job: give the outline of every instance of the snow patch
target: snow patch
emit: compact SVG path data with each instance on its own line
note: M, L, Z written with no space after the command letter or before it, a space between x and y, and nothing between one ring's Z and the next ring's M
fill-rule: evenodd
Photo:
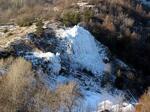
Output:
M112 104L114 103L108 100L105 101L101 102L98 107L98 111L96 112L100 112L108 110L108 111L115 112L135 112L135 109L133 105L132 104L124 103L116 104Z
M61 66L60 61L61 61L59 57L60 54L58 53L56 53L56 55L53 53L49 52L45 53L41 52L29 52L31 53L26 53L25 57L26 59L31 61L33 64L34 65L41 65L39 64L44 65L42 66L49 70L49 72L56 74L58 74L61 69Z
M123 93L122 95L120 91L120 93L118 92L116 93L117 95L109 93L107 90L103 90L103 91L100 92L102 93L98 93L89 91L85 91L85 101L86 105L92 107L93 111L94 109L95 111L98 106L98 110L101 111L106 109L110 109L113 105L114 104L118 104L124 100L124 98Z

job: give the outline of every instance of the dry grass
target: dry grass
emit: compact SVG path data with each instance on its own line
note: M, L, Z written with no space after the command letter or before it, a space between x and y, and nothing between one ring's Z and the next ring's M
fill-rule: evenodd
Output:
M32 87L33 80L34 82L34 78L33 76L31 63L28 62L21 58L17 58L9 67L9 69L7 75L3 78L0 88L1 89L0 94L0 106L1 112L11 112L9 111L15 112L17 110L24 108L24 105L25 107L27 103L30 98L29 99L30 93L31 92L33 85Z
M144 93L140 99L139 104L138 106L137 104L136 111L137 112L150 112L150 88L148 91Z
M23 19L27 17L28 17L29 20L32 20L31 23L34 19L39 18L51 18L53 14L53 10L52 9L53 7L51 3L45 0L31 0L33 1L29 0L11 0L7 1L3 0L0 0L0 24L2 24L10 22L15 22L19 20L21 21L20 19L22 18ZM27 21L22 21L25 22Z
M79 105L82 98L80 97L82 96L76 84L72 82L69 83L64 85L57 86L59 87L54 91L49 90L48 88L44 86L39 83L37 90L37 91L34 97L34 101L37 103L34 104L34 108L31 108L31 110L35 109L35 112L40 112L45 108L47 108L53 112L58 112L60 109L66 112L72 112L73 109L77 109L77 108L79 109L80 108Z
M112 16L108 15L107 14L105 18L102 26L107 29L111 31L115 31L115 25L114 25Z
M80 102L82 98L82 96L78 87L76 83L72 82L70 82L70 83L66 85L62 85L57 88L56 92L60 98L61 105L64 109L65 112L72 112L74 108L75 109L76 107L76 110L78 106L79 108L79 104L82 102Z
M33 25L29 27L23 27L15 26L13 27L15 28L10 30L1 37L0 38L1 38L0 41L0 48L5 48L9 47L10 44L18 40L24 39L21 37L23 37L27 34L33 32L37 31L36 30L36 27L37 26ZM9 35L10 34L12 35Z
M81 97L81 95L77 85L74 83L69 83L65 85L61 85L55 90L51 90L43 83L42 79L33 72L31 63L21 58L13 59L15 58L7 58L9 59L1 60L0 63L1 63L0 68L7 65L6 69L8 71L6 75L2 76L4 78L0 78L0 111L3 112L14 112L18 111L25 112L40 112L44 109L46 108L53 112L57 112L61 109L62 109L66 112L68 112L72 111L75 107L79 105Z
M10 57L6 59L0 59L0 68L8 68L9 66L10 65L11 65L14 60L14 58L12 57Z

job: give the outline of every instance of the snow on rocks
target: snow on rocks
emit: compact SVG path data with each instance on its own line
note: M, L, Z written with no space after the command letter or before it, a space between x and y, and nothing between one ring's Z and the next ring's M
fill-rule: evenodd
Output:
M99 48L94 38L88 31L83 28L79 26L74 26L73 28L63 29L57 31L57 36L62 39L65 44L64 46L67 47L66 51L65 51L67 54L71 64L71 68L75 68L86 69L87 71L91 71L94 74L102 74L103 71L105 67L105 62L104 64L102 55L99 54Z
M48 73L51 73L58 74L61 69L60 59L59 56L61 54L57 53L56 54L56 55L50 52L45 53L41 52L29 52L31 53L26 53L24 57L28 60L30 60L33 64L35 66L40 66L44 69L46 69L43 71L48 71Z
M110 101L108 100L101 102L98 107L98 111L96 112L102 112L108 110L106 111L115 112L135 112L135 109L133 105L131 104L126 103L114 104Z
M127 105L123 105L122 110L122 112L135 112L135 109L133 105L131 104L125 104Z
M110 111L113 104L113 103L108 100L101 102L98 107L98 112L104 111L105 110L109 110Z
M101 87L101 91L100 93L88 91L83 92L85 93L85 105L89 106L93 109L92 110L96 111L97 109L97 112L101 112L105 110L109 110L112 109L113 105L118 104L124 100L125 98L124 99L124 94L120 91L114 89L115 93L116 94L113 94L102 88Z

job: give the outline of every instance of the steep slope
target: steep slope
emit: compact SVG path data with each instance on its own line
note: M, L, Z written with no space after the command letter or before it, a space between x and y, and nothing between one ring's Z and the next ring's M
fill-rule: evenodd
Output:
M100 107L99 105L99 111L97 112L104 110L115 110L120 109L120 107L124 108L128 108L131 107L131 109L123 112L134 112L134 107L130 105L125 97L125 94L121 91L109 86L109 87L102 88L101 85L101 81L104 75L105 72L110 73L111 80L116 77L114 77L111 70L112 68L111 62L108 55L108 49L100 43L96 41L92 35L86 30L83 28L79 26L74 26L73 28L69 28L61 29L56 30L56 37L53 38L51 37L48 38L51 39L46 42L50 42L50 40L54 41L56 39L58 42L56 48L56 56L54 53L50 52L26 52L24 53L24 57L28 60L30 60L37 69L37 70L41 69L41 70L49 75L49 77L44 79L47 84L51 87L49 88L54 88L58 85L67 83L71 81L76 82L79 86L81 90L84 97L83 104L84 109L82 110L85 111L89 107L92 111L96 110L96 109L99 103ZM104 107L108 103L104 101L107 100L112 103L112 107L108 109ZM122 106L123 101L124 102L128 102L123 107ZM105 102L105 105L103 105L103 102ZM112 111L115 112L117 111Z
M44 37L40 39L34 35L30 34L26 36L20 40L21 41L38 45L37 48L38 50L32 49L30 52L23 49L19 51L16 51L17 55L23 57L28 60L32 62L33 67L37 73L44 75L42 81L52 89L56 89L57 85L66 84L71 81L76 82L80 89L83 96L82 106L83 112L86 112L89 107L91 112L95 111L100 112L105 110L109 110L115 112L122 110L126 110L122 112L134 112L134 108L130 101L125 97L127 95L122 91L118 90L111 85L115 79L115 75L113 75L113 63L109 54L109 50L104 46L100 43L96 41L92 35L85 29L79 26L75 26L72 28L63 28L55 30L56 36L52 36ZM103 80L109 85L102 87ZM55 45L55 50L51 49L51 44ZM42 45L46 45L40 50L38 49ZM104 80L106 76L109 76L108 80ZM15 40L17 45L19 42L19 40ZM76 108L74 112L77 112ZM47 28L47 29L53 29L51 28ZM41 40L43 44L41 45ZM15 44L14 40L13 45Z

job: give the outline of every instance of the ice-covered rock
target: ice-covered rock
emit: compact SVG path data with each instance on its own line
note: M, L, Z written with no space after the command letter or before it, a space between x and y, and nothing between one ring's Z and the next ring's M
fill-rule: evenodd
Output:
M104 48L99 48L94 38L88 31L83 28L79 26L74 26L73 28L63 29L57 31L57 36L62 39L65 44L64 46L67 48L65 52L66 52L69 58L71 65L72 68L76 68L85 69L92 72L94 74L101 74L103 71L105 67L105 63L103 61L104 55L100 54L99 51L101 51L100 49L104 50L102 49Z

